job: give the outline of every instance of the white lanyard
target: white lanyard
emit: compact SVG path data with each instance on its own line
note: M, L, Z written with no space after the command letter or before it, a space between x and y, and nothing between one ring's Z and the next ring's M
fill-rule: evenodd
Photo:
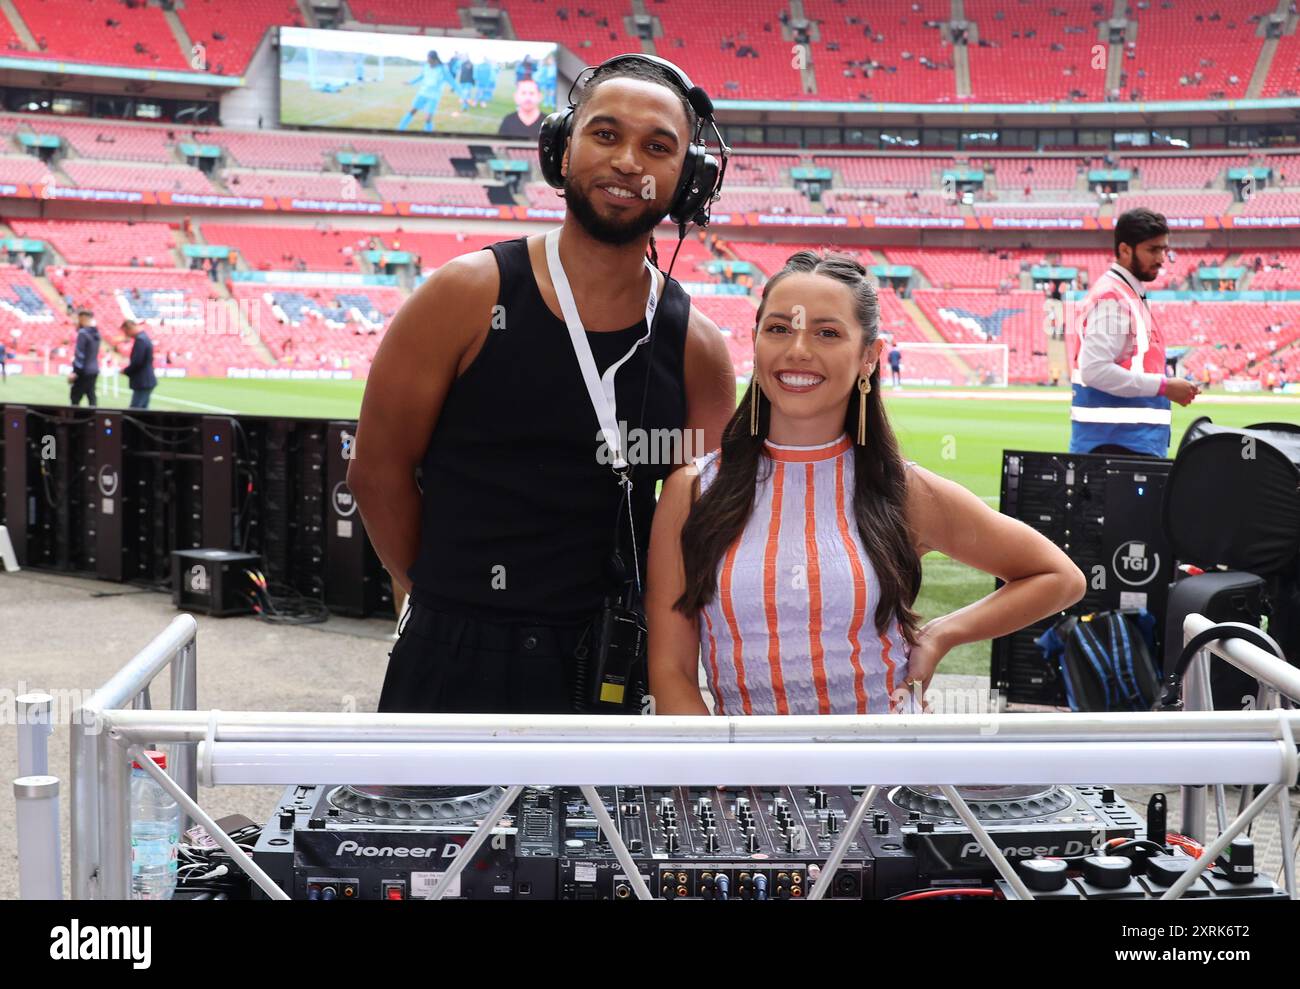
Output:
M652 276L646 307L646 332L623 357L611 365L602 375L598 374L586 332L579 315L570 285L559 258L559 228L546 234L545 243L549 270L579 366L605 441L614 455L613 467L616 473L625 474L628 464L625 458L616 415L615 375L618 369L631 358L639 347L650 339L652 321L657 301L656 269L647 257L644 264Z

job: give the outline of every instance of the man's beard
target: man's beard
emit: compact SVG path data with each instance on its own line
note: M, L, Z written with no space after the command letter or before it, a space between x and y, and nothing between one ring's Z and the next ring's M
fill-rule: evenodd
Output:
M654 229L667 214L666 210L662 212L652 208L628 219L607 219L599 214L591 200L570 176L566 176L564 188L564 196L569 210L586 232L598 241L615 246L619 246L635 241Z

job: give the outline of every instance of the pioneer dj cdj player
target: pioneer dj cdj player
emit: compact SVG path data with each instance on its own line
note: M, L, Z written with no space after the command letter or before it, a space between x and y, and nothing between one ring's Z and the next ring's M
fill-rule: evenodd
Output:
M1001 899L1014 896L938 787L882 787L832 878L821 872L866 787L608 787L596 789L653 897L677 900L799 900L821 882L832 884L822 897L840 900L885 899L919 889L970 888ZM505 791L500 787L304 786L290 787L255 845L254 860L295 900L428 898L439 878ZM1157 896L1192 859L1175 848L1147 848L1140 818L1109 787L1044 785L959 787L968 804L1006 856L1019 865L1030 889L1048 898L1106 899ZM528 787L446 892L450 898L513 900L627 900L636 897L632 884L578 787ZM1191 895L1285 896L1252 870L1250 876L1200 878ZM1144 852L1131 857L1106 854L1117 840ZM1147 862L1169 858L1159 865L1151 879Z

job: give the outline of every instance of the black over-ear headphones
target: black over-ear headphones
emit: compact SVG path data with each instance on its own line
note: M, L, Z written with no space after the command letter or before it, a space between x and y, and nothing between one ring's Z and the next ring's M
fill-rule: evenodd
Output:
M665 59L648 54L629 53L615 56L597 66L584 68L570 88L567 108L548 115L541 125L538 148L542 175L552 188L562 189L565 183L562 173L562 163L568 139L571 134L575 109L573 94L578 81L588 69L593 69L592 75L620 63L635 60L649 63L664 69L681 87L698 118L696 131L689 144L681 176L668 214L672 221L682 227L691 222L705 228L709 223L711 206L720 192L731 150L725 143L715 121L713 103L706 92L693 84L681 69ZM699 139L706 121L712 128L720 148L721 164Z

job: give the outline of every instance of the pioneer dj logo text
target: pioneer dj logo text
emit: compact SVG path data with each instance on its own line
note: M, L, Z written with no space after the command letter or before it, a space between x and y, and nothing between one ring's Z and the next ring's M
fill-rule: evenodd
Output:
M1066 841L1063 845L1011 846L1001 848L1002 852L1009 858L1060 857L1071 858L1100 851L1104 843L1104 835L1098 834L1089 842L1077 840ZM972 841L963 845L960 853L961 859L985 857L985 853L978 842Z
M361 845L353 840L344 840L337 847L335 855L342 856L348 854L358 857L433 858L454 858L461 852L462 846L453 842L445 845L440 849L435 846L383 846ZM505 848L506 834L499 834L492 837L491 846L495 848Z
M55 960L82 961L86 960L131 961L135 970L149 969L151 962L151 926L92 926L82 927L75 917L68 927L58 926L51 929L50 957Z

